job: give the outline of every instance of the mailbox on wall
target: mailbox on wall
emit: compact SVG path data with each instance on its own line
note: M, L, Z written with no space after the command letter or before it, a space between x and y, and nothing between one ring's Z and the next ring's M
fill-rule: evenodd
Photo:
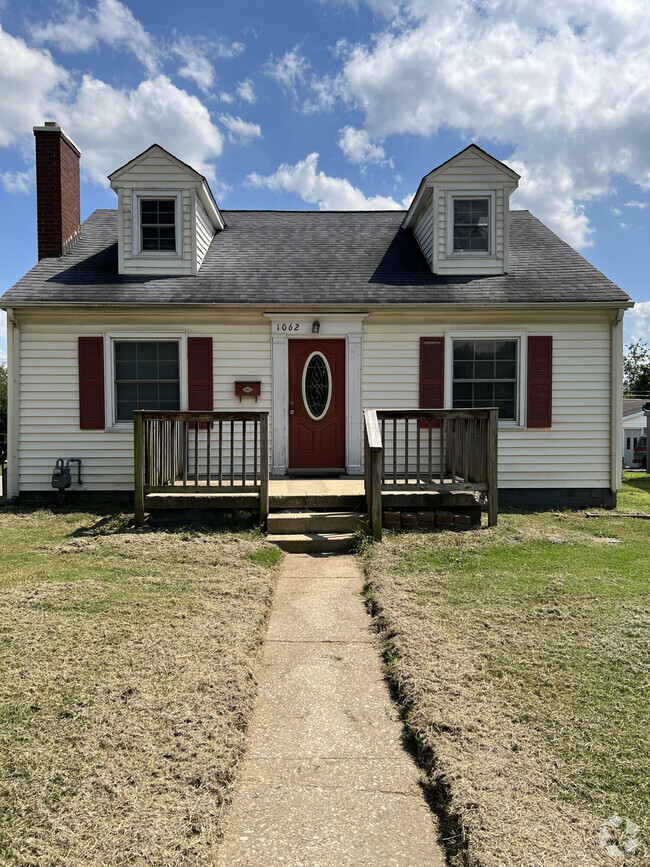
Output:
M241 403L242 397L255 397L255 402L261 393L261 381L235 381L235 393L239 398Z

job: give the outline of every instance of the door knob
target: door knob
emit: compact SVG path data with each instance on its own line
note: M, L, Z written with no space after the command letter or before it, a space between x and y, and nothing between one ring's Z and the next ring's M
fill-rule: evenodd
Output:
M293 415L295 411L292 408L289 412L290 415Z

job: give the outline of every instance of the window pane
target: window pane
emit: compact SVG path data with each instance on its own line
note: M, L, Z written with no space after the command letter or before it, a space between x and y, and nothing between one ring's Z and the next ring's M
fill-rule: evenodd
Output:
M503 419L516 419L517 397L517 340L487 340L465 341L453 341L453 406L457 408L475 408L495 406L499 409L499 417Z
M485 406L489 406L493 405L494 395L494 383L491 382L487 383L474 383L474 401L476 405Z
M467 341L454 341L453 348L453 356L454 360L473 360L474 356L474 343Z
M515 379L516 364L514 360L512 361L496 361L496 379Z
M453 370L454 368L454 379L473 379L473 362L469 361L454 361Z
M134 342L121 341L115 344L115 358L120 361L135 360L137 356L137 344Z
M178 410L180 406L179 361L179 346L178 341L116 341L115 346L115 387L116 421L131 421L135 409L145 409Z
M476 379L493 379L495 375L495 365L493 361L476 361L474 377Z
M516 341L512 340L507 341L495 341L495 350L497 359L516 359Z
M453 389L454 403L455 404L456 400L470 401L470 406L473 393L473 387L472 383L454 383Z

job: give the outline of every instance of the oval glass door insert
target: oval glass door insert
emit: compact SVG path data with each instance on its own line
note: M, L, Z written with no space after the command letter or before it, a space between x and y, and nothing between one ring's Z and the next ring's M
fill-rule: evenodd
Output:
M308 358L303 369L303 402L310 417L315 420L323 418L329 407L331 396L331 374L327 359L321 352L315 351Z

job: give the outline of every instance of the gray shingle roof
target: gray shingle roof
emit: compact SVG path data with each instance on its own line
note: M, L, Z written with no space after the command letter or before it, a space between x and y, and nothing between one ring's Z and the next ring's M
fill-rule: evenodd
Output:
M1 306L30 303L203 304L286 306L352 305L356 307L432 303L492 303L627 302L628 296L527 211L511 211L510 274L467 278L433 276L411 233L400 228L405 212L222 211L228 227L215 236L198 275L182 277L133 277L117 275L117 211L97 210L83 224L79 240L71 250L59 259L42 260L0 299Z

